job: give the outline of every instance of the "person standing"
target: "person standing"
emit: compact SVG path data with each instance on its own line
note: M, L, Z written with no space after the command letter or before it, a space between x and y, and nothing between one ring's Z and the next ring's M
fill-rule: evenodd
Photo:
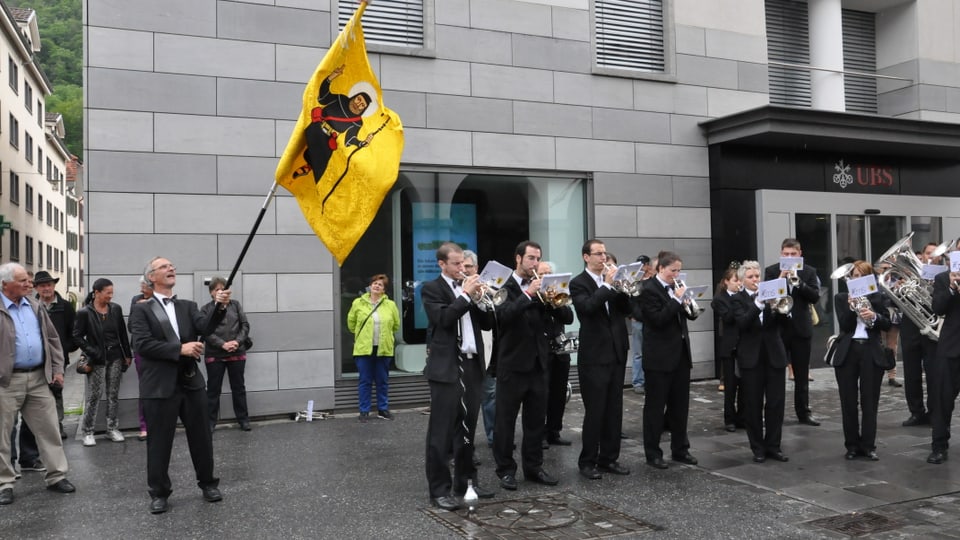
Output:
M121 306L111 301L113 296L113 284L109 279L99 278L93 284L84 306L78 313L73 335L93 369L86 376L86 399L81 427L84 446L96 446L94 431L99 404L105 385L107 405L106 418L108 437L115 442L124 442L124 436L120 433L118 416L119 390L122 374L132 362L132 356Z
M631 337L632 369L632 386L634 393L643 394L645 390L644 386L645 382L643 368L642 357L643 359L642 348L643 323L640 311L639 296L630 296L631 312ZM642 275L641 280L644 281L653 276L654 272L651 263L650 257L646 255L641 255L637 257L636 262L642 262Z
M55 289L55 285L59 282L59 278L53 278L47 271L38 271L35 276L33 282L37 293L36 298L46 310L56 330L59 337L64 356L64 367L69 365L69 353L76 351L79 347L72 335L76 316L76 311L71 303L62 298ZM64 411L62 394L63 386L51 385L50 387L56 400L59 425L61 439L67 439L63 426Z
M507 298L497 309L497 330L495 334L494 355L497 373L496 416L493 452L497 465L497 475L503 488L509 490L517 490L516 470L517 464L513 456L515 427L518 415L522 407L522 426L521 459L525 480L546 485L555 485L559 482L543 469L543 450L541 444L545 427L548 373L550 359L545 324L545 308L540 290L541 280L535 276L541 257L541 247L537 243L527 240L519 244L515 251L515 271L503 286L507 293Z
M491 365L491 358L493 346L492 330L481 330L483 344L485 369L481 393L481 404L480 413L483 419L484 428L488 447L493 448L495 426L495 415L496 379L494 375L495 365ZM464 250L463 273L467 277L478 274L479 270L477 254L470 250Z
M207 396L209 412L210 431L213 432L219 417L220 400L223 378L226 371L229 377L234 414L242 431L251 431L244 377L247 350L252 342L249 337L250 327L241 305L238 301L231 299L215 331L206 337L204 350L207 375ZM226 279L215 275L210 281L208 288L211 298L215 298L217 293L226 288ZM214 299L200 309L203 316L208 318L219 305Z
M590 480L601 479L603 472L625 476L631 471L619 463L623 406L623 371L628 348L626 318L630 313L628 296L612 288L616 267L606 265L607 257L605 244L597 239L589 239L583 245L581 251L585 269L571 280L570 288L573 304L580 322L578 362L577 368L584 409L582 432L582 450L578 459L579 474Z
M569 446L573 443L561 437L560 433L563 426L563 419L567 398L567 391L571 361L570 354L566 352L551 350L548 366L549 373L548 378L546 420L544 437L546 445ZM554 306L544 311L544 323L549 344L556 343L559 336L564 335L564 326L573 323L574 315L571 306ZM540 276L552 274L556 271L552 263L542 260L537 271ZM549 292L543 292L550 301Z
M684 306L685 286L677 286L676 282L682 267L682 259L674 252L661 252L658 256L656 277L646 281L640 299L643 322L643 355L645 359L646 394L643 410L643 431L644 451L647 463L654 468L667 469L667 464L663 459L660 444L663 431L669 429L671 433L671 456L673 461L694 465L699 462L690 454L687 430L689 406L690 375L692 368L692 359L686 320L696 318Z
M945 271L937 275L934 279L932 310L935 314L945 318L939 334L939 338L936 349L936 358L928 380L928 390L931 395L932 450L926 461L932 464L941 464L948 459L951 420L957 396L960 391L960 272Z
M400 317L397 305L385 294L390 279L384 274L377 274L371 278L368 291L353 301L347 316L347 329L355 335L353 354L359 372L358 391L359 422L368 422L371 406L371 394L375 380L377 408L377 417L381 419L392 420L393 416L389 409L388 392L389 367L394 355L394 346L395 334L400 328Z
M780 270L779 263L768 266L765 270L764 280L783 278L787 279L789 295L794 299L789 323L784 329L782 337L788 357L788 361L792 366L794 377L794 404L797 417L800 423L811 426L821 425L812 413L809 404L809 373L812 332L813 326L810 306L818 301L820 296L820 283L816 269L805 262L803 268L795 273L799 280L796 285L791 284L792 270ZM802 257L801 243L793 237L782 240L780 257Z
M176 282L176 268L167 258L155 257L145 266L144 277L151 282L154 293L154 300L134 305L129 320L134 346L144 359L140 382L140 394L149 431L147 442L147 480L151 502L148 509L152 513L162 513L168 511L168 498L173 490L168 470L178 416L183 423L198 483L205 501L217 502L223 499L218 487L219 479L214 476L214 461L204 380L197 365L203 354L203 337L212 333L223 317L230 300L230 290L222 290L215 293L214 299L219 305L205 319L194 301L176 299L172 292Z
M46 470L44 480L48 490L64 493L72 493L77 489L66 477L68 466L59 432L55 400L49 388L50 384L63 386L63 354L59 337L46 311L30 299L30 280L25 269L15 262L0 265L0 348L0 457L0 505L8 505L14 502L13 487L17 477L11 461L7 460L13 442L10 436L18 411L31 426Z
M428 321L428 355L424 372L430 387L430 414L426 436L425 469L431 502L436 507L450 511L460 509L460 502L454 497L464 495L469 479L480 498L491 498L494 493L479 486L473 458L473 441L479 408L484 369L484 348L480 329L493 329L493 319L490 313L482 311L475 301L481 290L479 276L475 275L463 280L463 249L455 243L445 242L437 249L436 256L442 275L422 285L421 296ZM454 471L452 480L447 459L452 446L454 457Z
M922 333L914 320L907 316L903 316L900 325L900 339L902 354L904 391L910 416L901 424L905 427L924 426L931 424L932 400L930 393L930 378L927 376L927 395L924 399L924 373L929 374L936 359L937 342ZM938 264L932 255L938 244L928 243L921 252L916 253L922 264Z
M139 282L141 293L134 296L131 301L130 314L133 310L133 306L139 303L149 302L153 297L153 293L152 284L146 280L144 276L140 276ZM142 400L138 399L138 415L140 431L138 435L138 440L143 441L147 440L147 427L143 412ZM134 363L138 376L138 380L142 375L142 358L133 347Z
M738 262L726 269L711 302L711 306L719 324L717 355L721 362L724 391L724 426L726 431L735 432L738 426L743 426L742 416L744 395L739 386L740 377L736 368L736 355L739 338L739 331L734 310L734 298L740 291L742 287L738 274Z

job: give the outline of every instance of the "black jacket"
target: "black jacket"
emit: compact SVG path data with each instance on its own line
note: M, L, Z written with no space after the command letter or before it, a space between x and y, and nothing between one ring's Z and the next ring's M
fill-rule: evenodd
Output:
M796 337L807 338L812 337L812 319L809 306L816 303L819 299L820 293L820 284L815 267L805 265L798 273L800 280L799 286L790 288L790 294L794 301L790 324ZM769 266L765 269L764 280L770 280L778 278L781 272L779 264Z
M717 355L721 358L729 358L733 357L738 345L739 339L739 331L734 310L734 297L737 295L731 295L724 289L717 294L711 302L711 307L716 318L717 323L717 330L719 337Z
M77 313L76 322L73 333L73 339L78 343L84 354L92 364L103 364L106 360L106 351L104 347L104 337L102 323L98 314L92 304L88 304ZM132 353L121 307L117 304L111 302L108 306L109 312L108 320L117 323L117 332L123 358L132 358Z
M572 301L580 322L578 365L624 365L628 348L628 332L625 319L630 313L629 299L626 294L619 293L611 288L598 286L592 275L585 270L571 280L570 287Z
M766 303L761 311L748 291L744 290L734 296L733 306L739 332L739 340L737 350L737 362L740 367L748 369L756 368L759 364L761 352L766 351L767 361L772 368L785 368L787 364L786 350L781 337L781 330L784 325L790 324L786 316L773 311ZM763 312L762 322L760 316Z
M60 294L55 292L56 298L47 310L48 315L57 331L63 351L64 359L64 366L69 365L69 353L77 350L79 346L73 336L73 330L75 325L76 311L72 304L61 297ZM38 303L43 304L39 297L39 293L35 297Z
M835 296L835 311L840 331L833 360L833 367L839 367L845 362L857 324L858 314L850 309L848 301L848 293L840 293ZM871 307L877 317L872 328L867 329L868 340L866 349L876 365L885 369L890 369L883 365L885 361L883 346L881 342L881 332L891 329L891 323L882 298L880 294L872 294L866 297L871 302Z
M644 292L639 296L643 319L643 339L642 346L644 371L655 371L668 372L683 368L692 370L692 361L687 322L690 317L680 302L671 297L667 290L656 277L643 282Z

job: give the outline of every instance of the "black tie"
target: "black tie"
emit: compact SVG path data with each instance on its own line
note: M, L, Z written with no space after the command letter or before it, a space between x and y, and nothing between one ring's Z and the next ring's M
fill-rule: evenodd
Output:
M521 281L521 288L524 288L528 286L531 282L531 280L527 278L523 278Z
M462 286L462 280L452 280L453 286L455 289L463 287Z
M167 305L174 302L176 299L176 295L175 295L171 297L166 297L162 298L163 304Z

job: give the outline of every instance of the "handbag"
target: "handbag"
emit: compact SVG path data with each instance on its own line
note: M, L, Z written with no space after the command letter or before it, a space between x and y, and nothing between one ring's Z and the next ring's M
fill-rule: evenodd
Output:
M87 375L93 371L93 366L89 364L89 360L86 355L81 355L75 366L77 373L83 375Z
M829 366L833 366L834 358L838 344L838 334L835 334L828 337L826 343L826 352L824 356L824 360L825 364Z
M820 323L820 318L816 308L814 304L809 304L812 326L818 326Z
M248 335L243 342L242 345L244 351L249 351L253 346L253 342L252 340Z

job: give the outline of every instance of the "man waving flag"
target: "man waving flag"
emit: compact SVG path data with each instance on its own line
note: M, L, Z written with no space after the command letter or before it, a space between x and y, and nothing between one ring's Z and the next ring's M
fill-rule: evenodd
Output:
M397 114L383 105L381 89L367 58L361 19L368 2L363 0L323 58L307 85L303 97L303 109L276 170L276 181L295 196L308 223L341 265L369 226L397 177L403 145L403 127Z

